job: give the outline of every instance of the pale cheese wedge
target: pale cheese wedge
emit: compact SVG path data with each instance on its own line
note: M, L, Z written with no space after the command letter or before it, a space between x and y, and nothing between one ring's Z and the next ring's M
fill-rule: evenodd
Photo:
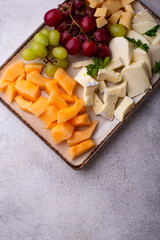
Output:
M107 64L106 69L109 70L116 70L116 69L124 67L124 63L122 58L120 57L116 57L118 58L114 58Z
M105 69L100 69L98 72L97 80L100 81L104 81L104 80L109 82L112 83L117 83L121 81L122 79L121 73L117 73L117 72Z
M152 68L154 68L156 60L158 63L160 60L160 45L151 45L149 49L149 53L151 54L152 66Z
M103 117L109 120L113 120L114 113L116 102L117 104L118 97L114 94L104 94L103 98L104 104L102 108L100 113L99 114Z
M75 79L78 83L84 87L86 84L84 83L89 82L90 82L90 86L91 84L94 85L98 85L97 81L93 78L88 75L87 72L87 68L85 67L83 67L79 72L75 78Z
M103 103L97 94L94 92L93 95L93 108L95 115L98 115L100 113L103 106Z
M83 60L85 61L81 61L73 63L72 66L75 70L76 69L80 68L85 67L90 64L93 64L93 60Z
M133 21L133 25L134 24L145 22L155 22L155 20L149 12L145 11L139 11L141 12L137 13L133 19L132 23Z
M160 32L154 39L152 43L152 45L160 45Z
M124 119L128 112L132 109L135 104L133 100L127 96L122 100L122 101L119 106L118 106L114 112L114 116L121 122L123 122Z
M103 93L107 87L106 88L106 84L105 81L98 81L98 91L99 89L100 93Z
M124 7L129 4L135 1L133 0L121 0L121 4L123 8Z
M134 50L134 45L123 37L116 37L112 39L109 44L109 47L111 51L112 55L112 59L115 58L121 57L123 60L125 66L129 66L130 63L132 58L133 48Z
M146 38L147 38L147 34L146 36L144 33L151 29L157 25L158 24L154 21L155 22L144 22L132 24L132 29L139 33L140 34L144 34L143 36Z
M83 94L83 99L86 103L86 106L92 106L93 104L93 92L97 89L98 83L99 82L93 83L93 81L89 81L85 82L85 84Z
M122 73L123 79L123 80L127 82L127 93L129 97L134 97L144 93L146 89L152 88L150 83L148 75L145 68L146 68L146 66L144 62L135 62L137 63L133 63L129 66L124 68L121 73Z
M134 38L136 41L141 40L141 42L145 44L146 43L148 45L150 45L150 42L140 34L133 30L131 30L127 32L127 37L132 38Z
M127 28L127 29L131 29L132 24L132 20L134 16L134 13L130 11L131 12L123 12L120 18L119 23L120 24L121 24Z
M136 48L135 50L134 48L132 60L134 62L145 62L147 68L147 72L150 79L152 76L152 70L151 61L151 57L150 53L145 52L145 51L140 48Z
M118 10L118 11L112 14L108 20L109 23L112 24L117 24L123 12L122 10Z
M124 82L122 84L114 86L115 87L110 87L106 88L104 93L107 94L114 94L119 97L125 97L126 96L127 84L128 83Z

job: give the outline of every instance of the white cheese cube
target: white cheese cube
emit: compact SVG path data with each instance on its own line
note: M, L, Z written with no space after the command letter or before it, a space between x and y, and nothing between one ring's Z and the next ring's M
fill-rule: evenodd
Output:
M118 73L114 71L110 71L106 69L100 69L98 72L97 80L99 81L103 81L105 80L112 83L116 83L121 81L122 79L121 73Z
M160 45L151 45L149 49L149 53L151 54L152 63L152 67L154 68L156 60L158 63L160 60Z
M124 82L122 84L114 86L115 87L110 87L106 88L105 93L110 94L114 94L119 97L125 97L126 95L127 84L128 83Z
M118 97L114 94L105 94L104 97L104 104L101 110L100 115L105 118L111 120L113 120L113 115L114 117L113 113L115 109L116 101L117 103Z
M134 18L132 22L133 22L133 24L145 22L155 22L155 20L152 16L151 14L146 11L142 11L138 13L137 13Z
M134 105L134 101L130 98L126 96L122 101L115 111L114 110L114 115L120 122L124 122L123 121L127 113L131 110Z
M131 30L127 32L127 37L132 38L134 38L136 41L141 40L141 42L145 44L146 43L148 45L150 45L150 42L140 34L133 30Z
M93 109L96 115L98 115L100 113L103 106L103 103L96 93L94 91L93 96Z
M78 83L84 87L86 82L92 82L90 84L94 85L95 83L95 85L98 84L95 80L94 78L90 77L87 73L87 68L85 67L83 67L80 71L75 78L75 79Z
M111 51L112 55L112 58L116 58L121 57L123 60L125 66L129 66L130 62L131 62L132 54L134 47L134 45L123 37L117 37L113 38L110 42L109 47Z
M96 21L97 28L101 28L107 24L109 22L103 17L99 17L101 18L97 18Z
M140 48L136 48L133 52L133 54L132 61L135 62L145 62L146 65L149 78L153 77L152 76L152 72L151 59L151 55Z
M122 58L120 57L116 58L114 58L107 64L106 69L109 70L115 70L119 68L124 67L124 63Z
M99 81L98 84L98 89L102 94L104 92L106 88L106 84L105 81Z
M83 97L83 101L84 100L86 104L84 105L88 106L92 106L94 102L93 101L93 93L92 95L86 96Z
M83 60L85 61L81 61L73 63L72 66L75 70L76 69L80 68L85 67L90 64L93 64L93 60Z
M146 69L145 71L146 66L144 62L139 62L135 63L132 63L129 67L125 67L122 71L123 80L127 82L127 93L129 97L134 97L139 95L143 93L148 89L151 88L150 82L147 74Z
M101 7L103 8L97 8L95 13L94 16L95 17L106 17L107 15L107 8Z

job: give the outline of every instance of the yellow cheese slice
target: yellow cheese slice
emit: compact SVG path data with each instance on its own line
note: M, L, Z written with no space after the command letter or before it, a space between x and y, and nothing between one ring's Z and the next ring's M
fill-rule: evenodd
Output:
M120 9L121 8L122 8L121 2L118 0L113 0L115 1L111 0L109 0L103 4L102 7L106 7L108 9L107 14L107 16L109 16Z
M109 23L112 24L117 24L123 12L122 10L118 10L117 12L113 13L109 19L108 20Z
M96 20L97 28L101 28L107 24L109 22L103 17L98 18Z
M107 8L101 7L103 8L97 8L95 13L94 16L97 17L106 17L107 15Z
M132 20L134 16L134 13L132 12L123 12L120 18L119 24L121 24L127 28L127 29L131 29L132 24Z
M102 6L100 5L102 5L104 1L102 0L89 0L90 4L90 7L93 8L98 8Z
M129 4L135 1L133 0L121 0L121 4L123 8L124 7Z
M133 12L134 14L134 11L131 5L132 4L128 4L124 7L124 11L127 12Z

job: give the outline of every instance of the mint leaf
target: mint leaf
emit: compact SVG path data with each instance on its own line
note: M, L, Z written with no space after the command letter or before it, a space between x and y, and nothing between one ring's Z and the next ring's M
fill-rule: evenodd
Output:
M145 43L144 45L141 41L141 40L136 41L134 38L130 38L125 36L125 40L126 38L127 40L135 45L135 48L139 47L140 48L147 52L148 52L149 48L149 46Z
M87 70L87 74L91 76L92 77L96 77L94 76L98 73L99 69L104 69L109 62L110 61L110 57L106 57L104 60L100 58L96 57L95 57L93 61L93 64L90 64L86 66Z
M148 36L152 36L150 37L155 36L156 36L156 34L158 30L158 29L160 26L160 25L156 25L156 26L142 34L144 34Z

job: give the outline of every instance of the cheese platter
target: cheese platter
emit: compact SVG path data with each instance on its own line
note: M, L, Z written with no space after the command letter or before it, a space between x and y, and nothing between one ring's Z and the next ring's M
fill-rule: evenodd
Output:
M0 68L0 101L36 134L71 167L77 170L83 168L92 157L127 120L160 82L160 19L139 1L129 0L100 0L74 0L70 1L66 0L55 9L48 11L44 17L44 22L11 56Z

